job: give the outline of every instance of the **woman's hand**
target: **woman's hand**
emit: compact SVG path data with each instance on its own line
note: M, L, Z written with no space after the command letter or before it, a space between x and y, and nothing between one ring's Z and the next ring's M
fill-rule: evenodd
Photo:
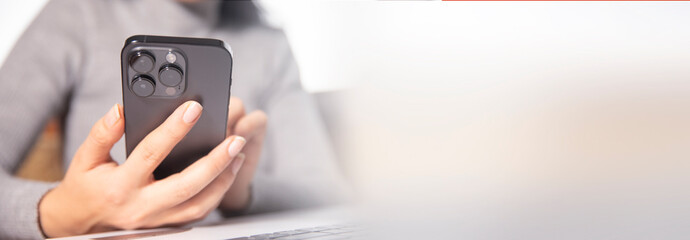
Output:
M182 224L201 219L216 208L223 197L234 181L244 161L244 154L239 154L247 141L242 137L230 136L204 157L180 172L161 180L154 180L152 172L194 125L201 114L202 108L199 103L191 101L182 105L171 114L166 121L144 138L133 151L124 164L120 165L113 161L109 154L111 148L121 137L124 131L124 123L120 106L116 105L94 125L89 135L76 153L63 181L54 189L47 193L39 205L40 223L45 235L49 237L60 237L114 229L133 229Z
M266 130L267 116L263 111L257 110L245 115L245 109L242 102L239 98L231 97L228 116L228 125L227 134L241 136L247 140L247 144L242 151L246 158L245 162L242 168L239 172L233 184L223 199L220 205L220 209L227 213L239 213L247 208L251 199L251 183L256 169L263 145Z

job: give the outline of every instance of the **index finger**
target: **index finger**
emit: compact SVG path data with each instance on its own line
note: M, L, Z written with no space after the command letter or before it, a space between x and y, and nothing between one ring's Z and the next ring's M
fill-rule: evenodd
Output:
M198 103L194 101L188 101L179 107L158 127L146 136L135 148L122 166L124 171L128 171L128 175L144 179L148 179L155 169L170 152L175 146L192 128L202 113L202 106Z

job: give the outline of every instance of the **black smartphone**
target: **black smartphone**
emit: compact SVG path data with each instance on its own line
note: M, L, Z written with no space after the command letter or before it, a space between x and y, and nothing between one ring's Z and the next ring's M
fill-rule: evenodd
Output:
M188 100L195 100L203 106L203 113L193 128L175 147L154 172L155 179L161 179L181 171L206 154L223 141L226 135L227 117L231 86L231 79L233 58L229 46L222 41L215 39L136 35L126 40L121 53L122 89L124 110L126 151L128 157L142 139L158 126L179 106Z

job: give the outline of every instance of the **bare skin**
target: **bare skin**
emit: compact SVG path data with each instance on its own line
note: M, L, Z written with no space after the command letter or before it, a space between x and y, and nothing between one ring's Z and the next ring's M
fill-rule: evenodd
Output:
M202 219L217 208L233 212L241 211L247 207L251 196L250 186L262 146L266 127L266 116L261 110L246 114L240 100L232 97L228 120L228 137L208 154L181 172L161 180L154 180L152 172L194 125L201 114L202 105L192 101L183 104L141 142L122 165L118 165L109 155L110 149L124 134L124 121L121 107L116 105L92 127L90 134L77 151L62 182L54 189L47 193L39 205L40 224L45 235L49 237L62 237L116 229L133 229L185 224Z

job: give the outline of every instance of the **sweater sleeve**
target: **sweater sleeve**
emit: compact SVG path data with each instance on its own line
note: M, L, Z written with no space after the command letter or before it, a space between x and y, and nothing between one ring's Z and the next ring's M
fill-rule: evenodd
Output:
M303 90L299 77L297 66L285 36L281 32L273 38L275 43L268 59L268 83L259 102L259 107L265 111L268 117L267 130L264 148L252 187L252 203L247 212L261 212L318 206L337 202L343 199L346 188L341 174L337 167L335 156L323 122L319 114L313 97Z
M36 239L43 238L38 221L37 206L42 197L55 183L36 182L18 178L13 175L49 118L64 110L67 103L69 94L80 73L81 66L84 62L85 30L82 7L76 0L49 1L17 42L0 69L0 227L0 239Z

